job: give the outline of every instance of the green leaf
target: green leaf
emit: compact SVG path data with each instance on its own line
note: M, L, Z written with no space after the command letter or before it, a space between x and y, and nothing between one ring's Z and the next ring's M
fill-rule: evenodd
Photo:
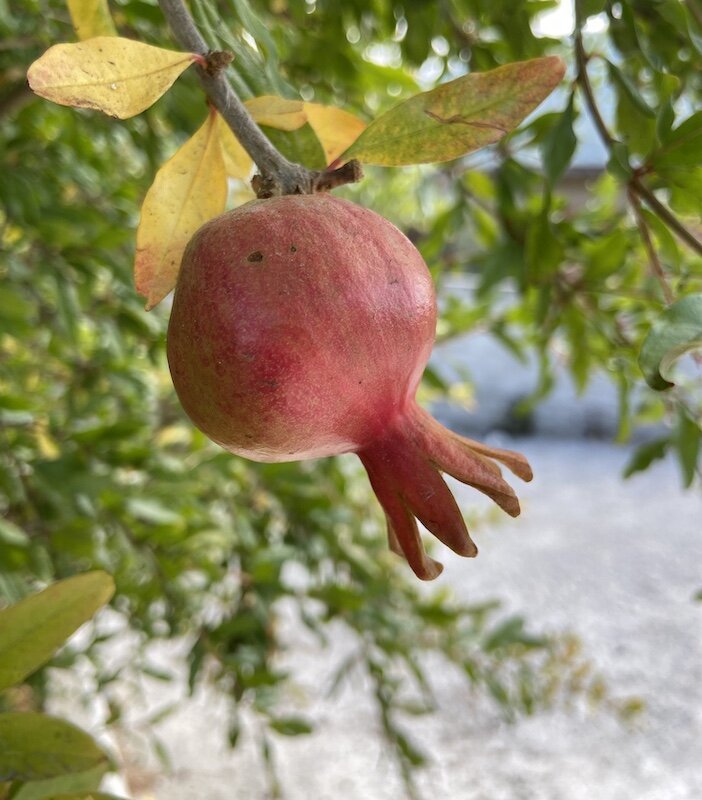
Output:
M643 98L638 89L632 82L616 65L609 61L607 61L610 77L621 93L625 95L635 108L646 117L655 118L656 114Z
M20 527L6 519L0 517L0 542L14 546L25 547L29 544L29 537Z
M153 525L179 525L183 522L181 516L165 506L157 500L146 498L130 498L127 502L126 506L129 513L143 522Z
M674 385L669 378L672 365L679 357L702 346L702 294L694 294L686 297L667 308L653 325L644 341L639 357L639 365L649 386L658 391L669 389Z
M297 736L311 733L313 729L312 725L304 719L299 717L284 717L276 719L270 721L270 727L280 734L288 736Z
M674 167L698 166L702 160L702 111L698 111L668 133L665 137L660 149L651 155L651 160L657 168Z
M41 713L27 712L0 713L0 781L28 781L45 779L72 773L81 773L103 764L107 766L108 758L88 734L68 722Z
M288 159L302 164L310 169L324 169L326 162L323 148L309 123L305 123L302 127L294 131L284 131L266 126L261 126L266 135L278 150Z
M557 123L549 132L542 145L542 154L546 176L551 186L555 184L569 165L577 144L577 138L573 130L574 114L574 95L571 94L568 104L561 114Z
M373 122L338 160L345 161L355 158L365 163L392 166L447 161L496 142L513 129L548 96L564 75L564 64L559 57L546 57L505 65L484 73L471 73L415 96L393 108Z
M527 267L529 281L533 283L539 283L550 277L560 265L564 257L564 249L549 218L550 204L550 195L544 199L543 211L530 225L527 232L525 252L525 260Z
M23 784L13 786L12 800L46 800L69 793L72 797L76 792L81 796L89 796L82 793L90 793L98 790L103 776L107 769L108 764L103 763L84 772L74 773L44 780L33 780Z
M114 795L101 792L92 792L82 792L66 794L54 795L46 800L124 800L126 799Z
M670 97L666 102L662 103L659 109L656 119L656 137L660 143L665 142L669 135L675 120L675 111Z
M678 412L678 422L674 442L683 477L683 485L687 488L691 485L695 475L700 447L700 441L701 431L696 421L692 419L685 409L680 408Z
M60 581L14 605L0 611L0 690L16 684L44 664L77 628L92 617L96 610L106 603L114 593L114 583L111 577L102 571L94 571Z
M628 478L634 474L645 470L655 461L663 459L665 456L670 443L669 438L660 438L642 445L637 448L624 470L623 477Z
M607 170L616 178L621 181L625 182L629 180L633 172L629 159L629 151L625 143L621 142L615 142L611 148L611 155L607 165Z
M525 620L521 617L516 616L508 618L491 630L481 646L487 652L493 651L497 649L514 645L519 645L529 648L541 648L547 645L548 640L543 637L536 637L528 633L525 628Z

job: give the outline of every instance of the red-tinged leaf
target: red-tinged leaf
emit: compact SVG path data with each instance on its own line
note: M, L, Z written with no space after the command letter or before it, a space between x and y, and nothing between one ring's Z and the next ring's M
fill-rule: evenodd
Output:
M560 57L544 57L523 62L512 63L484 73L471 73L413 97L392 109L373 122L340 157L340 162L355 158L364 163L391 166L448 161L493 143L512 130L547 97L563 78L565 67Z

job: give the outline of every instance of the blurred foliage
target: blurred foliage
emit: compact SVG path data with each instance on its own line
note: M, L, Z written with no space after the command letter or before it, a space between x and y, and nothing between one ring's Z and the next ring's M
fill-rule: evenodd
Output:
M443 592L426 593L387 550L371 494L355 465L345 458L291 465L258 465L224 454L193 429L178 406L164 362L166 308L146 315L132 285L133 245L139 206L157 168L201 123L206 103L190 71L151 110L125 123L43 102L27 92L25 70L50 44L74 39L67 9L59 0L0 1L0 135L3 169L0 185L0 598L16 602L38 584L96 567L110 572L118 585L113 607L134 633L134 649L116 663L107 632L98 628L86 646L95 685L119 725L119 670L149 671L148 644L186 635L191 688L212 681L231 703L231 742L237 739L241 712L260 715L262 758L270 764L274 737L305 733L310 721L284 715L285 688L295 679L280 668L284 645L277 620L282 600L293 606L297 619L324 640L333 622L353 632L357 653L338 670L362 669L371 681L382 726L407 782L423 757L403 732L402 715L432 709L426 654L439 653L460 667L467 682L492 695L506 713L531 712L566 692L601 698L602 686L570 640L533 636L518 618L505 618L496 604L464 606ZM342 105L370 119L400 98L463 72L555 52L567 57L572 69L557 109L550 105L492 150L440 167L369 171L368 180L343 192L398 222L417 241L439 284L456 271L475 281L476 298L446 300L439 335L488 330L518 357L536 359L541 377L524 410L547 394L554 382L554 352L581 389L600 370L620 388L622 440L641 422L669 419L672 430L639 450L628 470L643 469L670 449L678 454L687 483L698 469L700 397L688 370L664 396L646 387L637 360L643 340L671 297L702 291L699 253L682 241L671 220L698 236L701 199L699 94L702 59L702 5L696 0L585 0L578 5L588 80L575 62L573 41L537 37L533 20L556 3L549 0L406 0L402 5L385 0L193 0L192 8L207 40L237 54L231 81L244 97L270 92ZM111 7L120 34L158 45L173 46L154 0L113 0ZM588 86L610 132L602 167L568 169L585 125ZM309 153L309 130L275 139L290 156ZM44 702L44 674L32 678L36 704ZM438 376L430 373L427 393L446 390ZM652 194L669 216L645 201L637 185ZM406 700L410 684L423 700L418 706Z

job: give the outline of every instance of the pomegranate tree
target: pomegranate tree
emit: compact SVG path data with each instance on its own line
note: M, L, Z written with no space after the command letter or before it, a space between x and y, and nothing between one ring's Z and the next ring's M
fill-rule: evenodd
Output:
M397 228L376 213L327 194L284 196L251 202L205 224L190 241L182 260L168 333L168 359L176 391L188 415L201 430L222 447L250 459L269 462L299 460L352 452L359 455L386 516L390 548L404 556L420 579L433 579L442 567L424 553L416 520L455 552L468 557L478 554L455 500L441 476L442 471L482 491L512 516L519 515L519 502L495 462L500 462L526 481L532 477L530 467L522 455L485 446L448 431L416 404L415 393L434 341L437 305L430 274L419 252Z

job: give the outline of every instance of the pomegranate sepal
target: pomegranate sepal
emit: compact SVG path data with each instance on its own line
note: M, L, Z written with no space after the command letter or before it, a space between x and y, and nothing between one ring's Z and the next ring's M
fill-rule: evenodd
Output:
M368 474L373 489L386 515L390 550L404 556L419 579L432 580L441 573L443 566L427 555L422 544L417 521L454 552L464 557L475 557L478 551L470 536L457 503L440 473L446 473L486 494L511 516L517 516L521 510L515 493L502 477L500 468L494 461L499 460L524 480L530 480L532 475L528 462L518 453L493 448L460 436L446 429L413 401L383 432L382 436L357 452Z

